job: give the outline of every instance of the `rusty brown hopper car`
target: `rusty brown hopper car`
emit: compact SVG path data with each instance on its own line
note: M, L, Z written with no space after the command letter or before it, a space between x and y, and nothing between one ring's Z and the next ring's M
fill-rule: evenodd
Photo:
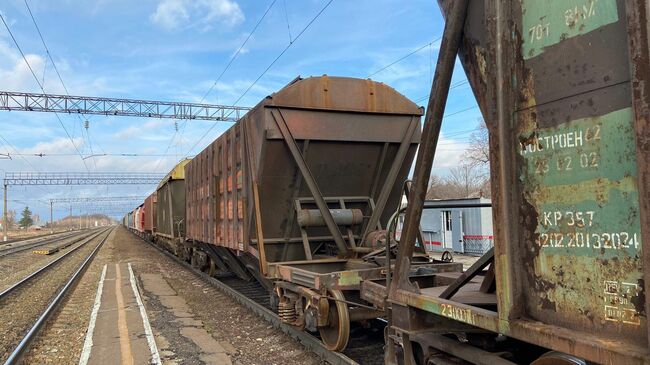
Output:
M463 275L433 275L428 285L413 286L407 277L414 227L422 202L411 198L395 273L390 290L392 317L388 339L389 363L432 363L448 354L472 363L506 364L521 363L546 364L649 364L648 290L650 283L650 250L642 247L650 235L650 69L649 24L650 9L646 0L554 1L524 0L461 0L442 5L448 19L440 57L449 51L455 57L454 39L462 38L460 49L461 59L490 131L490 146L495 247ZM427 166L432 161L424 160L415 169L414 196L426 186ZM439 82L430 105L434 105L446 92ZM431 130L436 130L436 118L432 113ZM436 80L443 80L449 74L441 71ZM379 291L376 285L368 283L368 290ZM465 17L464 3L470 5ZM432 156L422 148L423 156Z
M420 108L388 86L369 80L324 76L298 80L266 98L235 125L193 159L186 167L187 207L187 238L241 252L249 253L262 260L262 264L310 259L325 252L317 250L319 245L326 244L328 256L346 256L345 251L361 245L369 218L375 211L374 224L384 225L398 203L401 184L407 176L419 139ZM333 231L325 225L315 199L324 199L336 222L341 222ZM259 234L263 235L263 245L258 240Z
M324 341L331 349L340 350L347 345L350 319L357 320L381 316L382 312L348 307L341 300L359 301L358 292L361 280L382 277L384 268L360 258L380 247L376 231L385 230L388 220L397 208L420 136L420 117L423 110L387 85L370 80L323 76L296 80L263 100L232 127L187 164L185 178L187 201L187 237L198 250L193 250L193 260L217 269L225 267L243 277L251 274L267 284L274 282L275 304L285 321L313 330L319 329Z

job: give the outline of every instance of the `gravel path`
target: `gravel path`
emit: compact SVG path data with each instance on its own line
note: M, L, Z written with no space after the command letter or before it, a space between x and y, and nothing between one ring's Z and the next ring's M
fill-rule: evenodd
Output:
M78 268L80 264L94 248L104 234L85 245L42 275L36 277L0 302L0 318L4 318L0 325L0 359L5 360L10 353L63 285Z

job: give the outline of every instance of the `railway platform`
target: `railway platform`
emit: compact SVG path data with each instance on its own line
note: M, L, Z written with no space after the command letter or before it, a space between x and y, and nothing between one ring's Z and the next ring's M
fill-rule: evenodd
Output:
M140 295L136 285L131 265L122 263L104 265L98 285L98 288L79 364L115 364L134 363L139 364L160 362L160 357Z

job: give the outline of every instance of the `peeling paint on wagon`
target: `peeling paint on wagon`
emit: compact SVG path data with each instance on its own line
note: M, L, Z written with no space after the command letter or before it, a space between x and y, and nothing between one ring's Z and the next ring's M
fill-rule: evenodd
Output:
M530 130L531 124L524 124L525 128L521 132L523 162L520 175L525 199L537 213L537 224L534 234L535 255L527 271L536 297L528 304L530 311L541 313L551 311L559 317L569 316L571 321L581 318L584 326L599 329L612 324L640 326L645 323L643 272L640 250L641 240L635 147L631 108L625 108L596 117L583 118L552 127Z
M361 283L362 279L358 272L356 271L346 271L340 273L338 279L338 285L343 286L349 286L358 285Z

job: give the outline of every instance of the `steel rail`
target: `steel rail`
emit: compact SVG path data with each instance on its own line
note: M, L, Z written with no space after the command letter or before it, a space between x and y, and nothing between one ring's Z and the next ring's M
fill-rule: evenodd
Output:
M73 231L67 230L63 231L54 233L49 233L41 235L25 238L17 238L9 239L6 241L0 241L0 249L4 249L8 247L12 247L17 244L25 243L29 244L30 243L44 242L42 241L58 238L69 236L74 233L78 233L78 231Z
M8 256L17 253L25 251L48 244L63 240L67 238L71 238L77 236L81 236L75 243L91 235L83 235L89 232L77 232L60 237L49 238L43 241L39 241L27 244L23 246L6 248L0 252L0 258Z
M12 292L23 285L30 280L45 271L52 267L60 261L67 257L80 248L84 246L91 241L107 230L105 230L92 235L92 234L83 238L79 240L87 239L87 241L72 249L60 257L28 275L0 293L0 300L2 300Z
M110 235L112 229L109 229L106 235L87 257L74 274L70 278L63 288L59 292L16 347L12 352L4 363L4 365L12 365L19 364L25 354L29 348L29 346L48 319L54 312L62 301L65 296L76 282L99 250ZM101 232L92 239L98 237L102 232Z
M197 275L201 278L244 306L286 334L299 341L308 349L317 355L323 360L332 365L359 365L357 362L341 353L328 350L320 340L306 332L296 329L296 328L281 321L277 314L237 291L221 281L195 269L189 264L154 244L150 241L136 235L138 237L179 264Z

